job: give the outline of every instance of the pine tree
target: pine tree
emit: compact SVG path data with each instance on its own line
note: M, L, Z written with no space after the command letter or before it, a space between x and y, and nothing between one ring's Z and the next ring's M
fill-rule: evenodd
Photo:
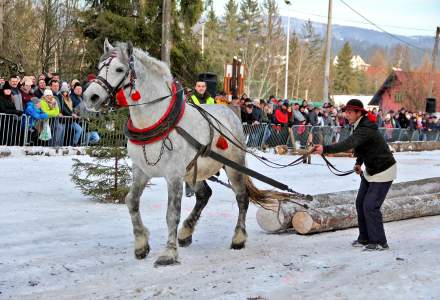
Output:
M351 65L351 60L353 56L351 48L348 42L346 42L341 50L338 54L338 59L335 70L334 89L334 93L345 94L350 94L354 92L355 86L355 79L354 72Z
M86 2L96 4L82 14L84 20L79 25L81 30L88 41L86 48L87 52L86 58L89 68L86 72L93 72L102 53L102 47L105 37L109 38L110 42L119 41L132 41L134 46L148 50L149 54L160 59L162 18L162 0L137 1L125 0L103 0L99 1L89 0ZM178 6L173 0L172 15L172 26L171 71L182 83L192 85L194 80L201 69L203 61L201 57L200 41L194 35L191 29L195 23L200 17L203 10L203 0L186 0L180 1Z
M229 0L225 6L225 16L224 16L221 28L222 33L221 39L225 53L225 57L231 60L234 55L237 55L238 48L239 28L238 5L235 0Z
M125 159L127 157L126 142L125 138L120 134L127 119L127 110L121 109L107 114L98 119L91 120L90 129L98 131L101 138L106 143L101 143L87 148L86 153L93 158L91 162L83 162L75 158L72 169L71 178L73 182L84 195L88 196L97 201L115 203L124 203L127 194L129 190L129 185L131 181L131 170Z

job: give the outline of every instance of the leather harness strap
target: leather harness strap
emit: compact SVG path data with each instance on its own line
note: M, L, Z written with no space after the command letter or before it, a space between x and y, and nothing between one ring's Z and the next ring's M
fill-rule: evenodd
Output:
M241 165L211 150L210 148L206 147L204 150L204 155L213 159L242 173L266 183L279 189L293 193L298 196L306 196L295 192L286 185L278 181L257 172ZM187 132L182 128L176 125L175 129L188 143L200 151L204 146L200 143Z
M185 99L183 90L178 82L174 82L172 86L172 99L165 114L154 124L146 128L140 129L133 126L131 119L130 118L124 127L124 134L132 143L139 145L144 145L156 142L157 141L165 139L179 122L184 114L185 106Z

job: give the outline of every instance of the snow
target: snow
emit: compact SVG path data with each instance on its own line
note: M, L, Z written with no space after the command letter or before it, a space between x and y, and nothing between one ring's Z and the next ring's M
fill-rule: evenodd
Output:
M385 227L391 249L383 252L367 253L351 247L349 243L357 237L357 228L308 236L300 236L292 233L266 234L258 226L255 218L256 206L250 206L247 221L248 241L245 249L238 251L229 249L238 212L232 192L213 182L214 195L203 213L189 248L179 248L179 265L154 269L153 263L166 243L167 232L165 219L166 199L166 187L163 179L153 179L153 184L142 196L141 210L144 222L150 231L151 252L145 260L134 259L132 228L127 208L123 205L101 204L85 199L69 180L73 157L14 156L0 159L0 299L241 299L261 297L265 299L399 299L438 299L440 295L440 255L440 216L387 223ZM304 165L283 169L269 169L250 157L249 166L289 185L299 192L313 194L358 188L359 178L354 175L341 178L333 175L328 171L319 157L313 156L311 165ZM398 182L440 176L440 151L398 154ZM329 158L341 170L350 169L355 161L349 158ZM194 198L183 198L182 218L186 217L194 204ZM295 157L263 154L279 162L288 162ZM266 185L256 182L261 187Z

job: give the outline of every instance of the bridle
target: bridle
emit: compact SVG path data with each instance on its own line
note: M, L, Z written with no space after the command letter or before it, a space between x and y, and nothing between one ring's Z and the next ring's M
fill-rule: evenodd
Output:
M103 69L106 68L106 73L105 78L99 75L94 79L91 81L97 84L103 88L106 92L108 96L106 100L109 105L113 107L120 107L116 99L116 95L120 90L124 91L128 88L130 88L130 95L135 88L136 90L135 85L137 77L134 67L134 60L133 55L129 55L129 67L122 78L114 88L107 80L108 70L110 65L112 61L117 55L113 53L103 62L102 66L98 70L98 74L100 74ZM170 94L165 96L160 97L146 102L140 103L128 104L122 105L128 107L154 104L161 101L165 100L174 96L183 90L183 87L180 88L173 92L171 87L167 84ZM130 79L128 83L124 85L125 80L129 76ZM177 83L177 81L173 81L172 84Z
M114 88L108 81L107 79L109 67L112 61L116 57L116 53L112 53L103 63L101 67L99 68L97 73L100 74L105 67L105 78L99 75L90 82L95 83L102 87L108 95L106 100L108 105L116 107L117 106L116 99L116 93L121 89L125 90L129 87L133 90L134 81L136 76L134 71L129 62L129 67L122 78ZM123 85L126 80L127 76L130 76L130 82L124 85ZM128 60L133 60L132 54Z

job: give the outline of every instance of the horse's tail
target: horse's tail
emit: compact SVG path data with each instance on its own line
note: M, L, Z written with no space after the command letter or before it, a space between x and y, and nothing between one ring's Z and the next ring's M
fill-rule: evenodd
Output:
M277 191L271 190L263 190L256 187L250 177L246 175L245 180L246 189L248 193L249 199L252 203L262 206L264 208L272 209L278 205L279 201L288 201L292 198L292 194L284 192Z

